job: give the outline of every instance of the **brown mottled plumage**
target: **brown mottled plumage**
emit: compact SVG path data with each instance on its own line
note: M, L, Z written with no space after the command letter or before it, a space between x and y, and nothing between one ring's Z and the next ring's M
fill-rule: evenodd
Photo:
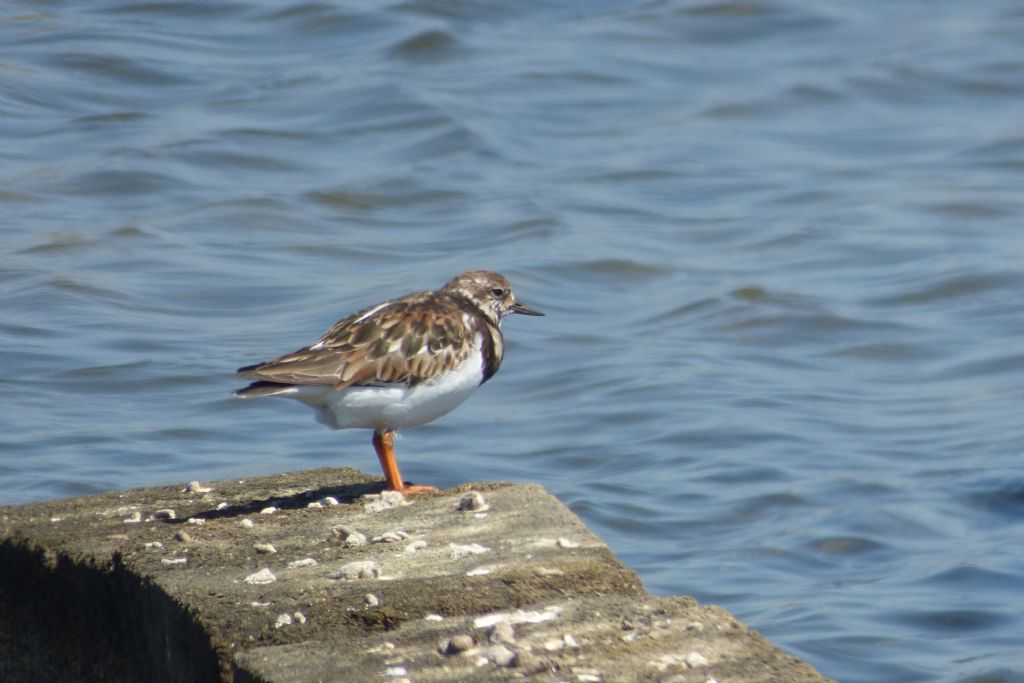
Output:
M401 482L390 445L394 430L430 421L454 408L499 369L504 353L501 319L510 314L544 315L517 302L507 280L498 273L476 269L457 276L436 291L414 293L361 310L336 323L313 344L270 361L240 368L238 374L256 381L235 393L243 398L277 395L295 398L316 408L321 421L335 428L368 427L375 429L374 442L391 489L413 491Z
M260 381L238 392L270 390L261 383L296 385L334 385L335 389L379 383L404 383L410 386L453 369L475 351L475 335L482 332L485 372L482 381L489 379L500 367L504 349L500 323L501 316L510 313L536 313L515 301L508 281L499 274L486 271L469 271L453 279L439 290L415 293L359 311L336 323L313 344L270 361L240 368L238 374Z

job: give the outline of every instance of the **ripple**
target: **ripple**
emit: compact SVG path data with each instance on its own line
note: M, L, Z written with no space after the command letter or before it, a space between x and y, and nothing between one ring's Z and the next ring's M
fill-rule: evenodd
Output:
M69 295L79 300L86 301L104 300L110 302L127 301L131 299L123 292L111 287L103 286L92 281L86 276L66 276L59 275L48 277L44 284L45 288ZM42 298L43 292L38 288L32 287L25 291L35 298Z
M293 171L302 168L301 164L285 160L269 155L226 150L206 149L197 149L177 152L175 156L181 160L197 166L222 171L234 170L239 171L284 172Z
M764 466L737 465L730 468L694 478L699 481L721 484L741 484L754 481L765 482L777 482L789 480L789 476L783 469L774 467ZM741 440L750 442L745 438Z
M548 268L547 272L565 277L571 277L575 275L587 281L599 280L608 282L648 280L653 280L665 277L672 272L669 268L657 265L624 258L611 258L576 262L565 264L555 267Z
M726 517L718 521L723 523L734 524L743 523L754 520L763 520L777 514L788 515L793 509L809 506L811 502L792 492L786 491L768 494L763 494L744 499L731 507ZM788 552L783 549L758 548L758 553L786 556Z
M729 293L732 296L738 299L746 301L762 301L768 299L768 292L763 288L756 286L750 286L737 289Z
M957 679L957 683L1024 683L1024 673L1007 668L996 668L984 672Z
M90 76L112 79L136 85L168 87L187 83L192 80L177 72L157 68L140 60L105 54L75 53L59 53L50 58L51 66L58 70L78 71Z
M64 194L82 196L122 196L158 194L162 192L188 187L188 184L178 178L163 173L141 170L105 170L80 174L60 184L59 191Z
M856 536L834 536L816 540L809 544L809 548L815 551L829 555L844 555L844 556L869 554L888 549L888 545L867 538Z
M701 3L679 10L679 14L697 20L686 23L686 34L690 40L700 43L726 44L739 41L762 40L780 34L787 34L795 31L804 32L826 28L834 22L825 16L808 11L807 6L752 0L725 0Z
M48 236L45 241L19 250L14 253L22 255L35 255L58 254L68 252L74 252L95 245L94 241L77 232L60 232Z
M829 629L820 629L811 637L801 638L800 651L808 656L821 658L835 663L838 670L850 674L842 676L842 683L873 683L888 682L911 683L934 683L937 679L932 673L924 671L897 654L891 656L887 653L899 653L905 651L905 642L899 638L883 636L848 636L818 635L829 633Z
M46 338L52 335L53 331L47 328L14 323L8 323L4 321L0 321L0 331L5 335L9 335L13 337L19 337L31 339L36 338ZM7 358L8 362L12 359L9 355Z
M979 491L975 491L965 496L964 500L974 508L1014 521L1024 521L1024 481L1009 481Z
M1008 615L989 610L963 609L948 609L944 610L894 610L888 614L887 619L891 621L936 634L964 634L995 629L1013 620Z
M699 312L710 313L709 309L715 309L720 310L720 300L712 297L709 297L698 300L684 303L675 307L670 310L657 314L649 318L646 322L651 323L661 323L684 319L692 317Z
M992 590L1012 592L1020 591L1024 586L1024 576L996 571L975 565L959 565L934 574L921 580L921 583L941 585L952 589L956 588L976 591L981 590Z
M939 378L954 378L975 379L990 376L1007 376L1019 371L1024 367L1024 354L1018 353L1010 353L1008 354L992 354L985 358L960 361L944 369L935 376Z
M405 158L411 161L426 159L442 158L449 155L465 152L474 152L478 154L489 156L499 156L495 150L489 148L481 136L462 126L452 125L441 131L430 135L425 139L416 141L406 146L401 153Z
M403 190L355 190L341 189L312 191L307 194L308 198L320 204L337 209L346 209L371 210L396 207L405 208L449 202L466 197L463 192L455 190L415 190L410 188Z
M714 104L701 111L700 116L715 119L762 119L768 116L774 116L817 105L832 105L845 99L840 93L819 86L809 85L794 86L774 97Z
M131 111L120 111L107 113L82 116L72 119L72 123L100 124L121 123L142 121L150 118L150 115L143 112Z
M967 273L942 277L910 291L891 296L879 297L868 300L872 304L882 306L900 306L932 303L966 298L989 292L1020 287L1021 276L1017 273L994 272L990 273Z
M452 58L458 54L459 43L453 35L446 31L438 29L430 29L404 39L393 46L392 55L408 60L425 61L432 61Z
M84 391L91 395L104 394L118 396L127 391L135 392L162 383L162 379L154 378L153 362L145 361L70 369L57 374L57 384L67 391Z
M217 132L218 137L230 140L234 140L249 144L258 144L267 140L296 141L308 140L312 137L309 132L301 130L282 130L262 128L228 128Z
M39 197L33 195L5 190L0 190L0 202L33 202L40 201Z
M914 360L919 360L925 356L937 356L919 344L888 342L886 343L874 343L850 346L831 351L827 355L838 358L854 359L873 362L902 363Z
M239 14L250 7L248 3L224 1L215 3L196 1L191 2L184 0L162 0L158 2L128 2L97 9L97 12L113 15L157 15L170 19L180 19L184 18L206 20Z
M549 218L526 218L500 227L498 241L502 243L512 243L522 240L530 241L551 239L555 236L561 224L556 220Z
M304 42L309 41L310 36L334 38L343 36L348 39L348 44L370 42L378 40L378 33L391 27L394 23L385 15L362 11L350 11L325 2L300 2L278 8L271 5L266 7L259 5L254 9L267 12L258 19L273 24L275 34L287 32Z
M958 202L942 202L925 206L927 210L935 214L967 219L978 219L1001 218L1016 213L1013 209L997 206L990 203L960 201Z
M996 141L971 147L957 153L975 166L985 168L1008 169L1015 169L1024 168L1024 137L1016 136L1003 136Z

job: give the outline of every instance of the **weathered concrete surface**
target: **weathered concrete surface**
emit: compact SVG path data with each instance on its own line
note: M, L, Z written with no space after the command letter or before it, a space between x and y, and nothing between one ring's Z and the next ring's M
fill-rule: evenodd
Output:
M537 485L476 484L413 498L395 507L365 495L380 490L380 483L352 469L323 469L248 480L211 483L208 491L186 491L180 486L135 490L0 509L0 681L228 681L272 683L330 681L662 681L685 682L823 681L814 669L777 649L719 608L698 605L690 598L655 598L645 593L639 581L569 510ZM470 491L482 493L486 510L475 499L462 502Z

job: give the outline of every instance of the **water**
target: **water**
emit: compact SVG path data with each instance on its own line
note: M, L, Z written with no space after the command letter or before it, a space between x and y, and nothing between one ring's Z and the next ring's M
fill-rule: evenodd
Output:
M579 513L658 594L690 594L722 605L784 647L840 681L1024 681L1024 462L1024 226L1024 10L1014 1L873 3L788 1L595 3L411 2L370 3L8 2L0 13L0 502L14 503L128 487L346 464L377 472L367 432L324 430L299 404L233 401L233 368L308 344L338 317L387 296L433 287L471 266L499 269L546 318L507 321L508 356L500 374L450 417L405 434L396 446L406 478L443 486L493 479L539 481Z

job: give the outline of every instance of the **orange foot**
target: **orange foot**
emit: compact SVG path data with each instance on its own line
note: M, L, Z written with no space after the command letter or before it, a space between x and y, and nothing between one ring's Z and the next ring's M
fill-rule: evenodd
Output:
M400 492L406 495L436 492L436 488L431 486L415 485L408 485L403 482L393 452L394 432L389 430L375 431L373 437L373 444L383 470L387 484L387 489Z
M429 493L433 493L439 491L436 487L425 485L409 485L403 484L401 489L394 489L398 490L405 495Z

